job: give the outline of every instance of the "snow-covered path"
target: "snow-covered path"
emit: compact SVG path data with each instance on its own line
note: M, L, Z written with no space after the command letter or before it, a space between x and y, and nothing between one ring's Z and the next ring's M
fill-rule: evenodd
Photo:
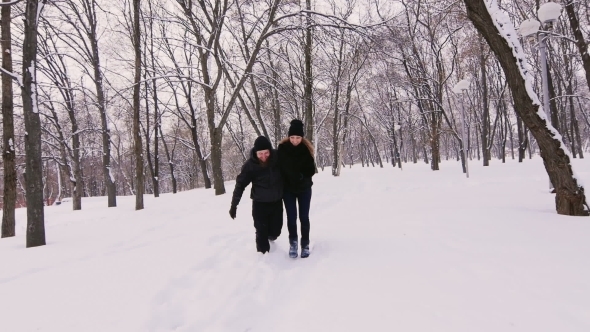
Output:
M235 221L228 217L230 194L216 197L209 190L195 190L156 198L146 196L146 210L134 211L134 197L118 197L118 208L106 208L106 198L83 199L83 211L72 212L70 204L46 208L48 246L24 250L24 210L18 211L18 237L0 240L0 331L387 331L590 331L590 241L590 219L557 216L540 158L521 163L511 162L485 168L471 162L471 179L466 179L455 162L443 163L441 172L431 172L427 165L405 165L405 170L356 167L343 170L342 178L332 178L327 170L315 178L311 216L312 255L306 259L288 259L287 227L266 256L255 252L254 236L247 190ZM575 159L576 171L590 185L590 161ZM233 191L233 182L227 182L226 190Z

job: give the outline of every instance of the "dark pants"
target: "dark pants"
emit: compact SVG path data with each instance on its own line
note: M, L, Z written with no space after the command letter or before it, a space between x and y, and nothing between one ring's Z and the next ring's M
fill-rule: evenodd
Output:
M253 201L252 214L254 221L254 226L256 230L256 246L258 252L268 252L270 248L268 237L276 238L280 235L283 224L283 209L281 201L273 202L257 202Z
M287 216L287 220L289 235L289 241L298 239L297 228L297 223L296 223L298 214L297 209L298 204L299 218L301 225L301 245L304 246L309 244L309 240L310 224L309 217L310 203L312 195L312 189L310 188L305 191L300 193L293 193L285 190L283 196L283 200Z

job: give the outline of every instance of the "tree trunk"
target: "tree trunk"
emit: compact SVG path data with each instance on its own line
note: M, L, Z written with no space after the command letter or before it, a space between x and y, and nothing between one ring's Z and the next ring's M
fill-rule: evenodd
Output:
M147 75L148 69L147 64L148 60L147 57L148 53L147 42L147 38L144 38L143 47L143 54L142 52L144 69L142 75L143 75L145 111L145 123L141 127L143 130L143 134L145 138L145 159L147 162L147 168L149 172L154 195L156 198L155 191L155 172L152 160L151 147L151 139L150 132L151 134L150 109L149 104L150 98L149 87L149 83ZM145 23L146 17L140 16L144 25L144 31L147 31L147 24ZM147 194L149 192L149 186L145 189ZM154 130L154 136L157 136L157 131ZM155 80L151 81L155 83ZM155 121L154 123L154 129L155 127Z
M394 136L392 129L388 129L387 132L388 139L387 142L387 147L389 151L391 158L391 163L394 168L396 167L395 150L394 146L395 146Z
M158 127L158 128L162 141L170 170L170 173L172 185L172 190L173 194L177 194L177 182L174 171L174 163L171 156L168 146L164 138L164 136L161 128L161 124L159 122Z
M271 102L274 118L274 144L275 148L278 148L278 145L281 140L282 136L281 129L281 108L278 90L274 84L271 86L272 104ZM272 57L272 52L268 52L268 59L270 66L271 73L273 82L279 82L280 79ZM270 49L270 43L267 39L266 43L268 48Z
M78 132L78 125L74 109L68 109L68 114L70 119L72 131L72 142L73 166L74 178L69 180L73 181L72 182L73 190L72 198L73 210L82 210L82 201L83 185L81 165L80 156L80 136Z
M572 105L572 124L574 133L573 133L575 137L573 138L576 140L578 148L579 157L580 159L584 159L583 148L582 141L579 128L579 124L574 112L573 111L574 108L573 103L573 97L572 97L570 102Z
M390 133L391 137L390 138L393 142L393 154L392 158L394 167L396 166L396 163L401 170L402 168L400 154L398 149L397 138L395 132L395 124L393 128L391 128Z
M483 155L483 166L489 166L489 162L491 159L489 138L490 124L489 106L488 89L487 82L486 59L484 53L484 47L483 45L484 41L480 39L480 65L481 69L482 99L482 107L483 111L482 122L482 132L481 139Z
M305 126L307 139L314 144L315 125L313 115L313 87L312 64L312 36L313 32L312 27L313 22L311 16L311 0L306 0L306 10L308 11L306 15L305 43L304 48L305 65L304 86L304 104Z
M189 108L190 114L191 115L189 128L191 132L191 135L195 149L199 165L201 168L202 173L204 182L204 187L207 189L211 188L211 180L208 173L207 168L207 161L203 155L199 138L197 123L198 114L192 102L192 85L189 83L186 89L183 85L183 90L187 99L187 103ZM179 106L177 103L177 107Z
M517 121L518 139L518 159L520 164L523 160L524 160L526 156L525 152L526 152L527 143L526 140L526 135L521 118L518 115L516 121Z
M340 168L339 166L341 158L340 155L339 132L338 123L339 113L338 108L336 105L334 109L333 130L333 136L332 140L333 146L333 155L332 176L340 176ZM338 95L336 92L336 102L338 99Z
M222 161L222 128L216 128L211 131L211 140L212 144L211 149L211 157L213 176L214 183L215 195L220 195L225 194L224 180L223 176Z
M22 98L25 127L26 177L27 223L26 248L31 247L41 246L46 244L45 236L44 217L43 183L41 140L41 125L37 101L38 95L37 91L36 72L37 38L37 28L38 16L41 11L38 0L27 0L24 25L23 60L22 70L23 74Z
M344 50L344 38L343 33L341 31L338 58L337 57L336 79L332 82L335 87L333 106L334 110L333 121L333 161L332 176L340 176L341 166L343 147L341 147L340 139L341 129L341 113L339 108L342 70L342 62ZM344 143L346 138L342 137L342 146ZM346 136L345 131L341 136Z
M111 170L111 148L110 131L108 121L105 95L104 90L102 72L100 61L100 55L98 45L97 19L95 9L96 1L92 0L92 2L87 4L85 10L88 20L90 28L88 31L88 37L92 52L93 77L97 95L97 107L99 108L102 131L102 165L103 173L108 199L108 207L116 207L116 185Z
M439 111L433 110L431 116L431 135L430 139L431 153L431 170L439 170L440 158L440 146L439 123L439 117L438 115Z
M515 110L529 129L537 141L544 164L556 192L556 209L558 214L577 216L588 216L588 211L583 187L578 184L573 172L569 156L563 148L563 142L556 138L554 132L550 130L545 119L541 118L538 113L540 101L531 99L537 97L529 95L525 78L525 68L518 67L527 62L524 58L517 59L513 53L513 47L522 53L522 47L518 45L509 45L508 40L501 35L495 23L514 34L514 28L510 26L511 22L505 19L501 22L494 22L483 0L464 0L467 8L467 13L469 18L484 37L500 62L513 95ZM492 12L505 18L505 14L500 12L495 1L490 1L489 5Z
M136 164L136 204L135 209L140 210L144 208L144 203L143 199L145 182L144 184L144 169L140 122L140 91L141 69L141 55L140 32L140 0L133 0L133 15L134 19L133 24L133 43L135 54L135 72L133 98L133 116L134 152Z
M402 162L401 155L403 152L404 156L404 162L408 163L407 162L407 153L405 153L405 149L403 137L403 132L401 132L405 129L401 126L402 121L401 112L402 104L400 104L398 108L398 121L399 127L398 131L399 137L399 141L398 159L399 163L398 165L401 170L402 168ZM395 130L395 126L393 129Z
M2 238L15 236L15 212L17 192L17 177L15 161L14 116L12 78L6 74L2 74L2 112L3 134L3 146L4 150L2 155L4 175L4 179L1 236ZM1 36L2 68L9 73L13 72L11 48L11 6L6 5L1 7ZM12 0L3 0L3 2L9 2Z
M191 128L191 135L193 142L194 147L195 145L195 150L197 157L198 163L202 173L204 182L204 187L207 189L211 188L211 180L208 173L207 162L203 155L200 144L198 141L198 136L196 124L196 120L193 116L192 122L193 126Z
M153 176L154 196L158 198L160 193L159 178L159 138L158 131L160 119L158 104L157 89L156 82L154 79L152 82L153 93L154 111L154 172ZM152 52L152 67L155 71L155 67L154 58ZM153 44L152 49L153 51Z

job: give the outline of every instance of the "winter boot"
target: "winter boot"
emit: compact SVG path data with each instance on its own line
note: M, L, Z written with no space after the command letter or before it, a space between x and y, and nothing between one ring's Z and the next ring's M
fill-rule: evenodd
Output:
M298 256L298 240L290 240L290 244L289 255L290 258L297 258Z
M302 242L301 258L307 258L310 254L309 243L304 243Z

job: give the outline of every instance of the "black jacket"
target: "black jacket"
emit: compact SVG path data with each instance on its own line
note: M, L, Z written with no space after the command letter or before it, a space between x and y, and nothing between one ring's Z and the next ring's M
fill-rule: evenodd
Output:
M278 148L280 169L283 177L285 190L294 193L300 193L310 188L313 184L312 178L316 171L314 159L309 149L304 142L294 147L288 140L281 143Z
M278 164L278 159L277 150L270 150L270 155L266 165L263 166L258 159L254 150L251 150L251 156L243 165L240 173L237 177L231 205L238 206L245 188L252 182L251 195L251 199L257 202L274 202L282 200L283 188L283 184Z

